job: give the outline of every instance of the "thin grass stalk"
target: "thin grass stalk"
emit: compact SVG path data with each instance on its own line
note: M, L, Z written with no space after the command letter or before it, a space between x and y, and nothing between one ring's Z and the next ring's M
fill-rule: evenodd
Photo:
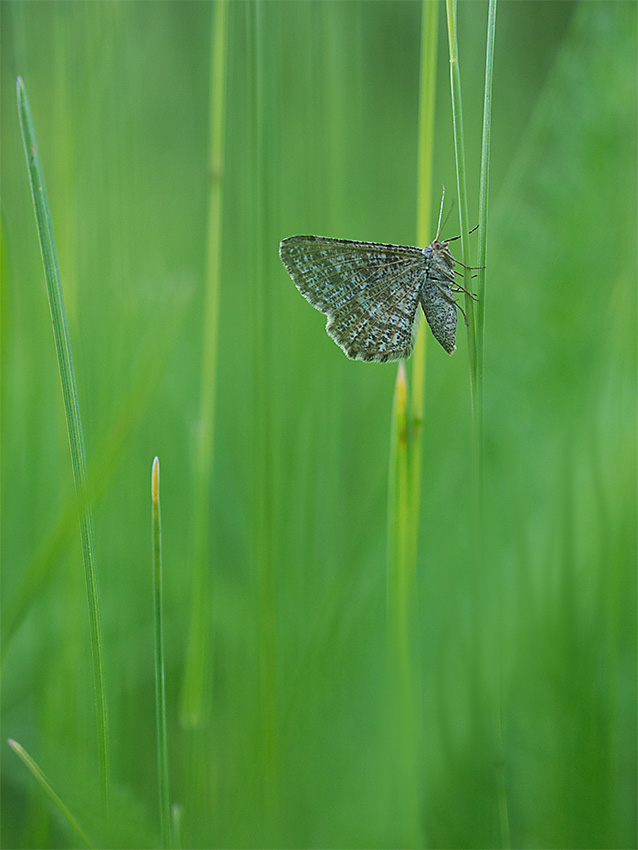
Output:
M392 408L391 425L388 512L389 544L388 587L389 609L393 635L405 636L408 599L406 592L411 582L409 577L410 571L407 555L408 525L409 521L408 502L408 445L407 408L407 378L404 362L400 360L398 369ZM405 645L402 637L398 642L403 649Z
M409 416L407 405L407 377L403 361L398 367L392 411L388 499L388 598L391 666L396 688L395 720L399 736L400 771L402 776L402 806L408 833L405 838L410 845L417 846L423 843L419 814L419 783L418 768L420 749L419 725L417 721L417 701L419 688L417 680L414 642L416 611L416 571L420 504L422 427L424 412L426 345L425 323L421 324L417 336L412 362L412 386ZM418 141L417 218L417 244L425 245L428 241L432 192L432 163L437 49L438 4L423 0L422 17Z
M457 33L457 0L446 0L446 4L450 65L451 96L459 209L462 263L469 266L469 222L462 105ZM476 342L476 333L473 298L466 294L465 299L465 311L467 318L468 353L470 369L470 386L473 416L476 417L476 371L477 365ZM464 269L464 286L468 293L471 289L471 273L469 269Z
M487 34L485 80L479 194L478 263L476 336L477 346L477 392L479 400L482 404L485 317L486 303L487 234L488 216L489 176L493 66L497 0L489 0ZM479 409L479 418L481 418L481 405Z
M155 681L156 727L158 758L158 781L162 843L164 848L171 847L171 818L169 784L166 704L165 683L163 602L163 575L161 517L160 501L159 458L155 457L152 467L151 487L152 505L153 594L155 637Z
M417 210L417 245L424 247L431 239L431 207L433 191L433 160L438 18L439 3L423 0L421 41L418 142ZM424 416L427 325L422 316L412 359L412 374L409 439L411 448L409 461L410 489L409 509L410 513L410 557L416 566L420 509L421 465L422 455L422 427Z
M256 1L249 6L254 50L254 143L256 182L254 193L256 262L254 296L254 408L261 439L256 439L253 444L255 477L254 500L254 556L256 585L258 600L257 643L260 683L260 702L263 742L263 761L262 786L265 807L264 834L268 836L267 844L281 845L281 787L279 725L279 686L277 674L276 627L276 593L274 529L276 525L273 456L273 405L272 370L270 360L273 301L267 285L266 271L272 246L268 241L266 231L269 218L269 201L264 187L269 185L269 143L268 132L275 95L271 87L273 75L267 60L273 53L273 28L270 20L277 6Z
M95 848L95 845L88 836L80 824L78 820L55 791L46 776L31 756L26 752L22 746L12 739L8 739L8 744L27 768L73 829L80 838L84 844L91 848Z
M480 439L479 399L477 393L477 355L476 324L473 300L467 294L464 301L467 318L467 329L472 427L471 506L470 524L472 547L471 575L473 604L470 624L472 649L474 658L471 664L470 683L475 726L481 728L482 688L482 677L484 661L484 639L480 625L481 613L485 610L484 595L484 580L482 474ZM469 266L469 233L466 173L457 31L457 0L446 0L450 62L450 77L458 193L459 201L462 262ZM464 287L469 292L471 287L470 270L465 268Z
M485 552L482 536L484 525L484 501L483 486L484 464L483 418L484 394L483 390L484 370L484 338L486 303L487 245L492 93L497 0L489 0L487 30L484 98L479 193L478 266L476 334L477 354L477 383L476 387L477 405L476 429L477 459L476 485L479 516L479 527L481 552ZM507 788L503 765L505 764L502 722L502 707L500 669L494 702L494 731L498 765L496 785L501 841L501 847L508 849L511 845ZM503 610L499 600L498 611Z
M222 215L226 103L227 43L227 0L216 0L213 9L211 38L209 185L207 236L207 254L199 428L195 453L193 525L194 541L194 571L192 605L186 667L180 707L180 721L187 729L200 725L212 656L209 644L212 629L211 586L208 558L209 542L210 488L213 472L215 407L216 401Z
M405 366L402 360L399 364L392 408L388 508L389 547L388 554L388 608L390 683L392 722L396 736L398 819L404 825L405 833L403 839L406 846L420 846L418 767L419 752L415 705L414 646L414 565L410 557L409 462L407 399L407 379Z
M32 117L23 81L17 77L17 96L19 117L43 264L61 383L73 474L78 504L80 531L89 616L94 682L100 786L102 801L106 811L109 794L109 750L102 642L95 566L93 521L88 498L85 448L71 347L50 210Z

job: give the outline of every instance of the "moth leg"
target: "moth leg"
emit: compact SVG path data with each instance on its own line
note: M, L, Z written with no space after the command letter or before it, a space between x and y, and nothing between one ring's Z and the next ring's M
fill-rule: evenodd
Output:
M454 302L458 310L460 310L464 318L465 324L467 326L468 326L468 322L466 314L464 310L459 303L455 300L454 301Z
M461 238L460 234L459 236L452 237L444 241L448 242L455 241ZM480 225L478 224L468 231L468 235L474 232L478 229ZM449 218L449 214L448 212L448 216Z
M464 310L458 302L451 296L450 292L454 291L451 285L449 289L441 286L435 281L435 284L440 292L448 302L452 304L459 310L460 310L464 318L466 326L468 325L468 322L466 314ZM466 293L470 295L472 293ZM464 292L467 291L463 289Z
M468 266L464 264L458 260L455 259L455 263L466 269L475 270L479 270L487 268L484 266L475 266L477 267Z
M462 286L457 283L450 288L454 292L462 292L464 293L475 301L478 301L478 295L467 290Z

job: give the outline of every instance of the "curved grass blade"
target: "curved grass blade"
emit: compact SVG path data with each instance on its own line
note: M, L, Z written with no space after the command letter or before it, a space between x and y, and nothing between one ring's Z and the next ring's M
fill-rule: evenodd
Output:
M90 848L94 848L95 846L72 813L53 788L45 775L30 755L26 752L22 746L12 739L8 739L8 744L20 759L56 806L74 830L86 845Z

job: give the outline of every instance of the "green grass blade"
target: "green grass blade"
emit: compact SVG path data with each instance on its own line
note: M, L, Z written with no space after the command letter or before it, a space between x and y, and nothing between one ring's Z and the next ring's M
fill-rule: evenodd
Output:
M451 95L459 209L462 262L469 266L469 222L462 103L457 31L457 0L446 0L450 66ZM473 300L466 294L465 301L465 311L467 319L468 353L470 369L470 384L473 415L476 416L476 335ZM466 290L471 291L470 271L465 268L464 285Z
M489 175L493 66L497 0L489 0L487 34L484 100L479 195L478 260L478 280L477 289L478 299L476 307L477 379L477 392L480 402L482 399L485 312L486 302L487 229L488 219Z
M410 541L411 537L409 501L409 449L407 403L407 380L405 366L402 360L398 368L392 409L388 512L389 543L388 560L388 612L390 675L389 691L393 695L390 704L393 739L396 745L395 760L399 819L403 827L404 846L421 847L420 790L418 781L420 752L416 704L414 628L415 620L415 564L411 554Z
M433 190L433 157L437 48L438 14L439 4L424 0L422 9L421 62L419 104L417 211L417 245L425 246L431 238L431 205ZM410 517L410 557L416 562L420 505L422 438L422 426L424 417L427 322L421 321L412 358L412 374L410 412L410 498L409 503Z
M97 721L98 751L101 794L105 805L108 799L109 769L109 752L102 644L94 555L94 538L92 514L88 503L85 448L70 341L51 217L32 117L23 81L19 76L17 82L18 111L43 263L62 390L73 474L78 501L81 540L89 614Z
M8 739L8 744L25 765L74 830L86 845L91 848L95 846L70 810L55 791L46 776L29 754L24 749L22 746L12 739Z
M419 816L419 762L421 749L417 708L417 683L414 638L417 613L415 603L421 477L422 433L425 394L426 326L424 321L419 329L412 359L412 382L409 413L407 376L403 361L398 366L392 412L388 498L388 597L390 652L392 682L391 689L395 696L392 715L396 729L398 779L401 789L399 794L406 831L405 840L411 847L423 844L421 820ZM419 104L417 203L417 244L425 245L428 241L432 192L432 155L433 151L438 12L438 4L424 1L422 11L421 58Z
M389 539L389 558L388 589L390 616L396 618L397 629L402 629L405 619L406 594L408 578L407 539L408 507L408 468L407 403L407 383L405 365L400 361L396 379L392 410L391 427L388 515Z
M264 355L272 346L273 310L274 303L270 296L266 271L272 246L267 241L268 213L268 200L264 189L269 171L268 144L269 111L272 93L268 59L272 46L270 5L258 2L248 5L252 45L254 52L254 104L256 120L253 139L257 187L254 198L256 216L254 238L258 260L255 277L253 314L256 345L254 350L255 362L254 411L261 428L262 442L253 444L255 477L253 556L255 567L255 581L258 601L257 626L257 648L260 682L260 700L263 771L261 778L264 803L264 827L271 843L278 845L281 826L281 749L279 719L280 684L277 677L276 580L275 529L274 415L275 399L273 374L269 357Z
M476 329L476 343L477 349L476 376L475 461L475 480L479 542L480 552L484 552L483 530L484 526L485 495L483 491L484 460L483 421L484 338L486 299L487 241L491 121L493 70L497 0L489 0L487 30L483 117L479 191L478 270ZM501 693L503 684L499 681L495 688L494 701L494 742L498 757L497 761L496 788L501 840L501 846L507 848L511 846L508 797L504 770L501 766L505 763ZM499 603L499 611L504 607Z
M160 500L159 459L155 457L152 467L151 489L152 499L152 534L153 568L154 621L155 629L155 684L159 793L162 840L164 849L172 846L171 837L171 817L169 785L165 681L163 608L163 580L161 519Z
M207 267L200 400L200 417L194 468L194 510L193 523L195 569L188 650L180 710L181 724L187 728L195 728L200 724L204 705L207 678L211 669L212 653L210 649L211 607L210 566L207 559L209 547L210 487L213 472L215 407L217 379L218 326L221 254L221 239L226 99L227 0L217 0L212 19L209 115L209 174L210 180L208 204L207 243Z

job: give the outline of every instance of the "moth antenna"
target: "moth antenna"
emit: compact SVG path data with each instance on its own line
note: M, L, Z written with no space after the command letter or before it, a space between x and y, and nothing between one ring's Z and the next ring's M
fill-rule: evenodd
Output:
M445 192L445 188L442 184L442 197L439 216L438 220L437 231L436 236L434 241L438 241L440 233L443 208L444 204Z
M449 210L443 223L442 228L443 229L445 229L445 227L450 217L453 210L454 203L454 199L453 199ZM444 240L447 241L449 240Z

